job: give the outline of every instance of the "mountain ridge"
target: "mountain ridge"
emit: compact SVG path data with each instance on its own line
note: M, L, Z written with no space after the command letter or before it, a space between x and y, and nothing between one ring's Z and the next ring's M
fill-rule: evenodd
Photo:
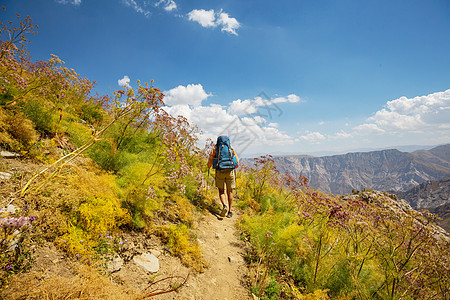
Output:
M348 194L354 189L360 190L366 188L388 191L405 191L427 180L438 180L443 178L450 177L450 144L435 147L429 150L418 150L411 153L403 152L396 149L390 149L367 152L355 152L337 155L318 157L311 157L303 155L274 156L273 160L278 169L295 177L302 175L308 177L310 186L329 193L338 194ZM253 160L243 159L244 164L252 164Z
M297 152L288 152L280 151L272 152L271 155L275 157L276 156L304 156L319 157L341 155L350 153L363 152L371 152L378 151L395 149L404 152L412 153L413 152L423 150L429 150L433 148L441 146L446 144L439 144L437 145L404 145L387 147L377 148L360 148L343 150L329 151L322 150L324 151L303 152L305 153ZM263 155L267 155L267 153L252 153L241 157L244 159L251 159L254 157L258 157Z

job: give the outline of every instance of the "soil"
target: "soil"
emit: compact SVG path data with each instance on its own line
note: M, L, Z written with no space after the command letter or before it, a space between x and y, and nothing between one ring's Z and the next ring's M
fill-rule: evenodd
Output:
M248 271L242 256L243 243L236 235L234 226L238 216L234 215L233 218L219 218L211 214L206 214L200 222L195 232L201 245L203 257L209 264L209 268L200 274L189 276L187 283L179 292L172 293L155 297L155 299L191 299L195 300L204 299L253 299L245 285L244 281ZM178 271L179 276L185 274L187 270L180 270L180 264L171 260L164 260L160 261L162 270L165 275L173 274Z

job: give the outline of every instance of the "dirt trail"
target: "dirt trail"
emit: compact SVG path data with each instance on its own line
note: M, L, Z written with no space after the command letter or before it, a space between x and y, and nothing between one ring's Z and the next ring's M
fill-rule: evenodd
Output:
M218 299L222 300L227 299L254 299L249 292L243 285L244 276L247 274L247 268L242 258L243 244L235 234L235 224L238 217L236 214L231 218L227 218L219 219L210 213L204 216L195 230L202 249L202 253L205 259L209 263L209 267L204 273L190 276L187 285L178 292L169 294L165 297L156 296L155 299L184 299L207 300Z

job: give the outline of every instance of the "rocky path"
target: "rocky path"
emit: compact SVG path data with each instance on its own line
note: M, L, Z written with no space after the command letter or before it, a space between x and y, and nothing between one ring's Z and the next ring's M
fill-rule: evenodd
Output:
M247 274L247 269L242 257L242 251L243 243L235 234L235 224L238 217L228 218L219 219L212 214L208 214L203 217L198 226L194 231L196 233L202 248L202 252L205 259L209 264L209 268L204 273L190 276L186 286L182 288L179 292L154 297L157 299L182 299L209 300L218 299L222 300L227 299L254 299L249 292L243 285L244 276Z

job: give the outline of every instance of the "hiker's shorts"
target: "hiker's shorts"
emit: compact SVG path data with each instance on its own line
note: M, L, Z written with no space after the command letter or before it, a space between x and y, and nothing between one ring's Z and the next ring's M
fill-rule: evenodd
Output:
M216 187L220 189L224 189L226 184L227 191L231 191L236 188L235 176L233 168L229 170L216 170L215 175L215 181Z

